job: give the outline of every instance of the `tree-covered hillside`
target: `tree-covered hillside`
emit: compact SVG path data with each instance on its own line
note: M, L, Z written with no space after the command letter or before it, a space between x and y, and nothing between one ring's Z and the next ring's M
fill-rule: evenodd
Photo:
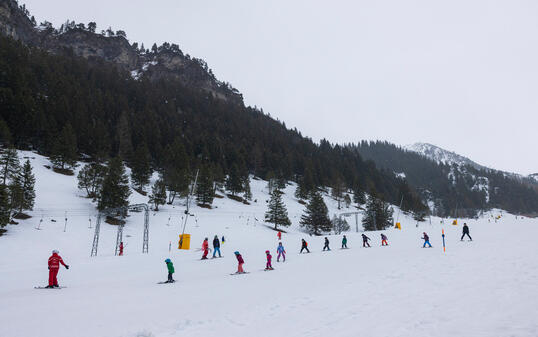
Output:
M487 169L478 169L469 165L449 165L433 161L426 157L414 152L408 151L391 143L382 141L372 142L362 141L357 148L363 158L373 160L379 167L395 173L404 173L410 185L421 192L423 197L434 202L435 206L434 213L441 216L473 216L476 211L496 207L517 213L532 214L538 212L538 193L532 186L517 177L508 175L503 172Z
M119 156L130 164L135 160L136 149L148 148L153 168L161 171L170 166L181 166L187 172L192 172L203 164L210 165L216 181L224 181L224 177L234 170L263 177L278 177L298 181L303 177L313 186L336 186L369 192L374 191L388 201L397 203L405 193L409 209L423 209L423 205L405 182L390 173L380 172L372 162L364 162L355 147L334 145L324 140L318 145L259 110L217 98L205 91L185 86L181 81L172 78L150 81L143 76L136 80L127 72L110 63L97 60L90 61L74 55L53 55L40 49L26 46L10 38L0 36L0 127L3 141L12 141L18 148L33 148L49 156L69 142L80 153L99 160Z

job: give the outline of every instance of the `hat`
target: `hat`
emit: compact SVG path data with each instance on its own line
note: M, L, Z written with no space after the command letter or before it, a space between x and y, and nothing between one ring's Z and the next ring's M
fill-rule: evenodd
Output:
M264 253L269 254L271 252L268 250Z
M235 255L239 255L240 253L237 251L234 252Z
M170 263L171 261L169 258L165 260L166 263Z
M59 254L59 251L55 249L55 250L52 251L52 254Z

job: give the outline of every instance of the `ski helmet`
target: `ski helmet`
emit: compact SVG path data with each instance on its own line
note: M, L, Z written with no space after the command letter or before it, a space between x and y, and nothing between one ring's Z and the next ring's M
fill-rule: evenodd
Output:
M166 263L170 263L172 261L170 259L166 259L165 261Z
M52 251L52 254L59 254L59 251L55 249Z
M237 251L234 252L235 255L239 255L240 253Z
M268 250L264 253L269 254L271 252Z

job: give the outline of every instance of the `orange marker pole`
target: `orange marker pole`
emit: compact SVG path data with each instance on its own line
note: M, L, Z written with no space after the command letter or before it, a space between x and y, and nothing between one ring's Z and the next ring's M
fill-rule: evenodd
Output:
M443 245L443 251L446 252L445 243L445 238L444 229L442 229L442 233Z

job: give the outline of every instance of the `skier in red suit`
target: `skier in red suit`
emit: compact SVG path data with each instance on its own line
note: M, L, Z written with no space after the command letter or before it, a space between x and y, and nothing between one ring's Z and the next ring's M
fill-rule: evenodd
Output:
M60 251L56 250L52 250L52 256L48 258L49 279L49 283L47 287L48 288L59 287L57 279L57 275L59 270L59 265L62 264L66 269L70 269L68 265L64 263L63 259L58 255Z

